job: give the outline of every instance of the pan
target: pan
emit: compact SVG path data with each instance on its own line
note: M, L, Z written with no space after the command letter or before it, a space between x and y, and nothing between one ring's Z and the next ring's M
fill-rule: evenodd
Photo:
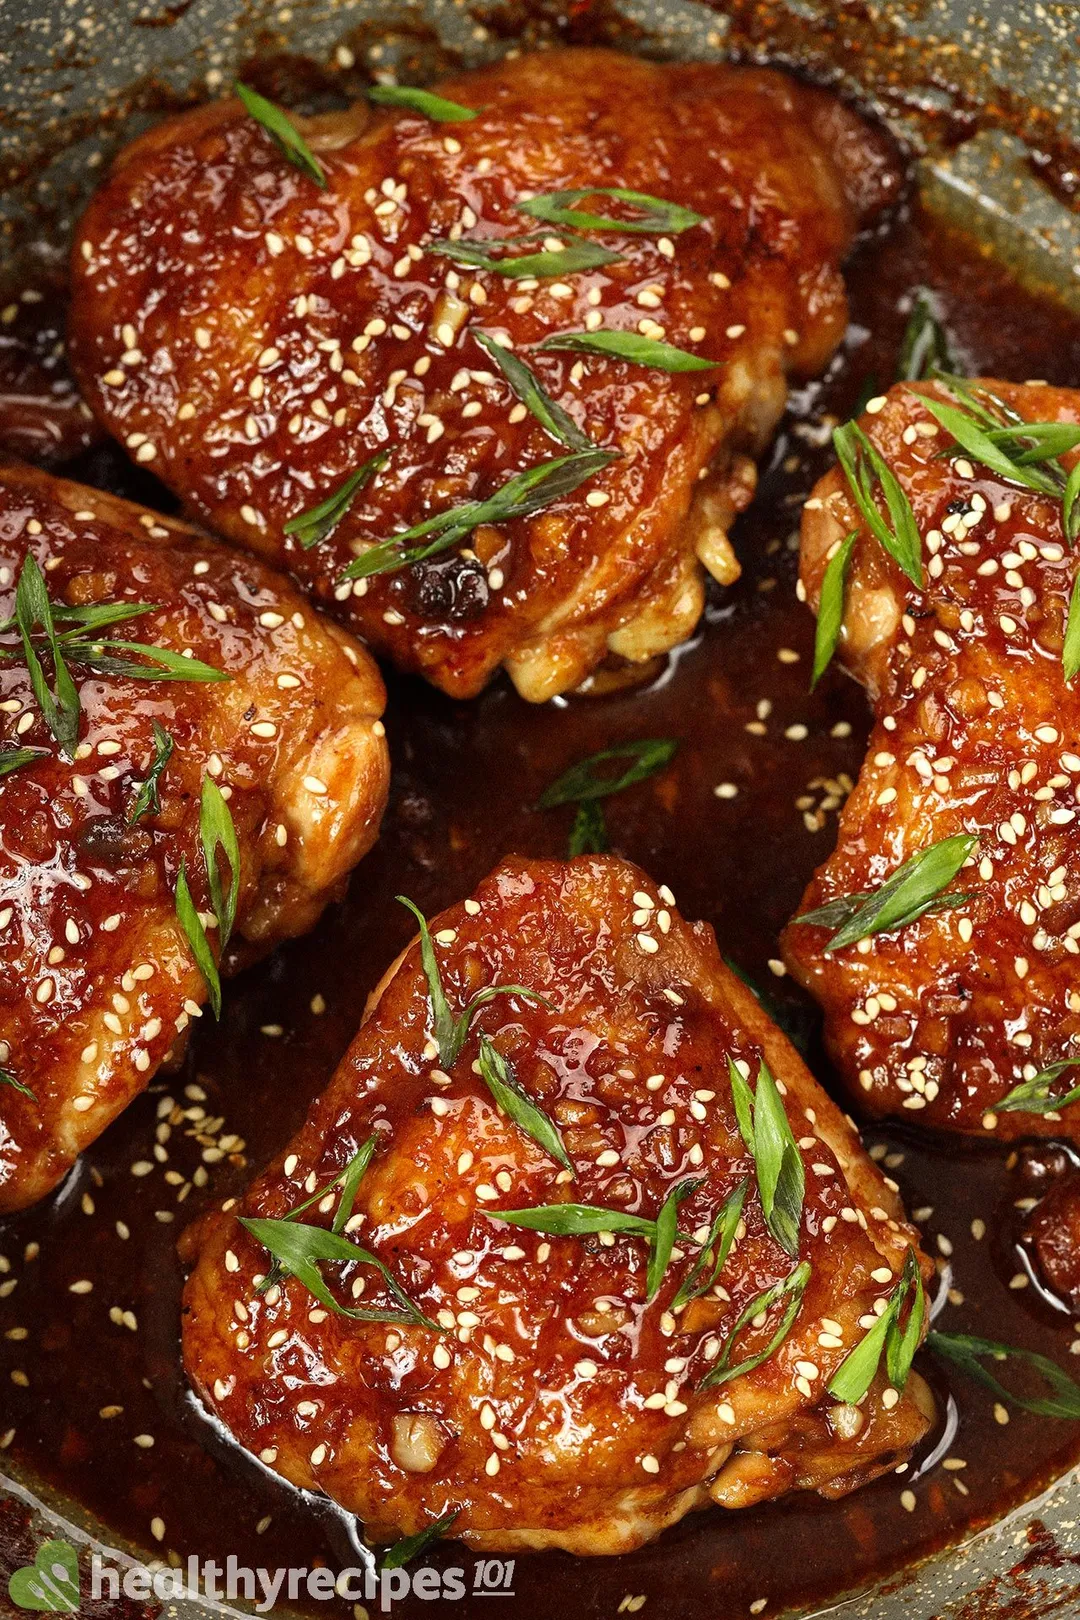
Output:
M813 625L794 594L797 506L827 462L828 431L889 368L919 288L972 368L1078 385L1080 370L1080 14L1072 3L941 0L742 0L709 6L693 0L300 1L276 6L257 0L108 0L104 6L0 0L4 45L0 90L1 384L24 403L22 453L169 510L169 496L149 475L134 475L96 438L63 367L64 257L74 223L114 152L164 115L226 92L238 74L274 98L316 113L357 97L374 76L420 85L519 50L598 42L657 60L735 60L773 63L839 92L886 125L905 155L910 187L887 232L858 245L849 272L852 325L828 376L796 393L765 465L759 498L735 531L745 576L734 590L714 594L697 635L644 689L530 709L499 684L468 706L391 675L389 722L397 766L384 839L312 941L286 947L236 981L223 1025L201 1037L180 1076L162 1079L103 1136L55 1198L0 1228L0 1565L9 1576L53 1541L76 1549L85 1615L249 1613L258 1597L91 1591L94 1558L117 1571L185 1571L189 1557L271 1568L372 1566L359 1527L324 1501L293 1492L235 1449L194 1401L179 1372L177 1232L210 1200L237 1190L287 1140L350 1040L362 1001L407 931L392 905L404 875L429 912L463 894L507 849L558 854L566 829L529 808L562 765L624 734L696 736L677 767L672 805L632 794L611 809L616 847L676 882L685 911L714 923L723 951L757 982L768 982L776 936L835 837L835 813L858 770L869 722L862 695L839 677L809 699L790 671L811 656ZM929 1365L940 1421L901 1479L891 1475L840 1503L790 1499L735 1515L694 1515L636 1554L578 1562L561 1553L492 1561L447 1542L427 1556L434 1569L462 1572L454 1612L474 1616L501 1602L523 1620L556 1609L576 1617L642 1613L687 1620L842 1612L875 1620L1080 1615L1080 1424L1001 1413L985 1395ZM999 1151L873 1125L863 1137L896 1177L938 1263L937 1296L964 1326L1061 1358L1080 1338L1027 1263L1019 1213L1046 1170L1045 1151ZM133 1177L167 1091L186 1103L188 1157L226 1140L220 1175L194 1177L186 1208ZM417 1594L312 1597L279 1593L274 1614L428 1613ZM101 1218L129 1231L91 1310L69 1294L73 1255L91 1267ZM782 979L769 992L827 1086L831 1082L809 1001ZM480 814L475 783L494 784Z

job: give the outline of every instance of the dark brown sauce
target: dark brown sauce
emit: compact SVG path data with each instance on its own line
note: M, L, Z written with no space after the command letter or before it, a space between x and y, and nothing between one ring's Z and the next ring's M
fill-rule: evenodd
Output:
M684 914L713 922L723 950L807 1030L815 1027L807 1002L768 969L778 932L834 838L835 807L809 832L804 818L837 797L828 784L858 774L869 717L862 692L835 671L808 697L812 620L794 596L798 508L830 452L807 442L829 415L845 418L869 379L888 385L912 287L932 288L965 369L1080 384L1080 324L1022 291L975 245L920 217L862 251L851 272L852 322L847 346L827 380L800 392L776 442L758 499L735 535L746 573L736 589L716 596L702 631L648 690L531 709L502 681L475 702L457 705L415 681L392 678L388 726L396 777L383 838L314 935L284 949L229 987L221 1026L202 1025L182 1074L156 1082L95 1147L56 1198L5 1225L0 1245L18 1285L0 1304L0 1331L27 1328L26 1339L0 1338L0 1429L15 1428L11 1448L20 1465L78 1499L121 1535L158 1551L271 1567L356 1564L347 1528L333 1511L284 1487L215 1433L194 1408L180 1375L178 1231L212 1200L234 1194L295 1129L352 1037L367 994L412 929L393 896L404 891L429 912L466 894L503 853L562 854L571 812L531 810L542 787L569 763L618 739L672 734L685 740L671 771L607 803L614 845L673 888ZM1080 1425L1013 1412L1002 1427L987 1391L943 1372L925 1353L920 1361L941 1397L942 1423L902 1477L891 1476L837 1504L803 1496L758 1509L693 1515L642 1552L614 1560L547 1555L517 1559L515 1614L612 1614L626 1595L648 1595L644 1613L728 1620L764 1597L768 1613L859 1586L989 1521L1075 1461ZM867 1140L888 1146L890 1167L935 1252L939 1233L953 1244L947 1278L964 1302L946 1307L938 1324L1038 1349L1068 1365L1071 1317L1034 1286L1008 1287L1023 1268L1019 1201L1033 1182L999 1150L875 1129ZM179 1204L168 1171L190 1178L204 1150L179 1128L167 1143L168 1160L140 1179L129 1167L152 1156L158 1103L194 1083L245 1149L208 1167L209 1184ZM152 500L153 480L132 477L117 452L98 446L70 464L76 475ZM472 1571L473 1556L448 1543L432 1559ZM137 1329L110 1321L110 1307L134 1312ZM455 1613L486 1612L478 1597L466 1598ZM348 1612L337 1601L314 1606L324 1616ZM151 1520L164 1520L164 1541L152 1544ZM981 1242L970 1231L976 1216L987 1223ZM28 1388L10 1382L11 1370L26 1371ZM716 797L720 783L735 784L736 797ZM418 1600L394 1612L428 1612Z
M67 366L65 337L66 303L62 284L54 268L28 266L23 280L0 288L0 452L48 466L70 460L101 438L101 431L83 402Z

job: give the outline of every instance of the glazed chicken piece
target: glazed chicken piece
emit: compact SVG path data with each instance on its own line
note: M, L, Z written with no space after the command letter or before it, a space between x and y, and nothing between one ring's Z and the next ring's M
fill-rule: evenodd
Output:
M722 964L710 926L684 923L667 891L619 858L583 857L569 862L508 859L467 899L431 923L438 969L454 1014L486 986L519 986L548 1000L506 992L478 1009L458 1059L442 1066L418 943L404 952L378 986L353 1045L301 1131L238 1206L212 1213L184 1235L185 1258L196 1261L185 1295L183 1356L195 1389L241 1444L299 1487L323 1492L360 1517L370 1538L383 1542L455 1513L452 1534L483 1550L559 1547L581 1554L614 1554L639 1546L695 1507L744 1505L801 1488L838 1496L903 1460L927 1427L928 1393L915 1374L899 1396L879 1374L861 1407L832 1401L824 1386L889 1294L917 1236L853 1131L743 984ZM728 1057L756 1076L764 1058L781 1084L807 1182L797 1253L811 1273L794 1326L757 1369L701 1390L740 1311L797 1265L765 1228L751 1157L735 1124ZM316 1301L295 1275L266 1285L269 1253L238 1218L281 1218L307 1204L301 1220L329 1226L340 1192L319 1196L371 1135L378 1143L342 1229L382 1261L416 1308L442 1328L354 1321ZM686 1177L674 1258L646 1302L647 1242L620 1232L553 1236L500 1221L499 1212L567 1202L652 1217ZM675 1300L718 1208L749 1177L742 1225L716 1285L685 1305ZM561 1134L567 1169L499 1107L479 1072L482 1035L507 1062L513 1081ZM394 1305L370 1265L336 1262L324 1270L333 1305ZM736 1337L731 1365L765 1351L783 1313L779 1305Z
M198 821L204 778L214 781L226 797L239 845L240 878L234 938L225 966L308 929L377 834L389 781L380 678L368 655L339 628L319 619L287 580L253 559L236 555L188 527L88 488L12 464L0 468L0 772L0 1071L0 1210L20 1209L51 1190L77 1158L180 1047L209 993L174 907L180 862L211 942L216 937ZM65 609L103 603L151 604L152 610L100 632L198 661L229 676L226 681L154 681L98 672L70 653L65 660L79 698L78 744L66 758L35 697L21 640L10 619L28 556L42 571L58 636L78 634ZM140 814L140 792L168 742L173 747ZM4 770L13 749L33 751L21 768ZM41 641L33 642L50 683L53 665ZM232 879L226 855L218 856L224 888ZM144 655L123 653L127 663L150 667Z
M538 702L594 677L601 684L640 670L691 633L703 607L703 566L725 585L739 574L726 530L754 492L754 463L784 407L787 381L819 372L844 334L847 306L838 267L854 238L898 193L901 178L889 140L830 95L769 71L717 65L656 65L600 49L522 56L439 86L439 94L478 112L475 118L439 123L411 110L365 108L297 123L325 171L326 189L291 164L237 100L215 103L164 123L126 149L82 220L73 257L72 360L87 399L104 425L220 533L288 566L304 586L381 651L456 697L474 696L502 664L524 697ZM534 515L485 522L427 561L351 583L343 571L375 543L471 500L490 498L519 474L570 453L513 394L478 333L511 347L582 435L618 457ZM556 229L521 210L530 197L591 187L632 188L702 216L690 229ZM716 369L675 373L603 355L537 350L543 339L583 331L648 337L716 361ZM583 269L523 279L454 263L451 238L474 243L498 257L602 245L615 259ZM388 457L326 539L307 550L287 525L331 496L375 453ZM641 224L641 210L601 195L584 201L591 213Z
M1000 1106L1016 1087L1080 1052L1080 839L1076 828L1080 790L1080 694L1063 676L1062 645L1076 564L1063 534L1061 500L1026 489L963 456L923 403L928 397L956 405L946 384L897 385L861 424L899 479L922 537L925 591L917 591L865 528L840 470L827 473L805 507L801 577L816 607L827 556L848 531L858 530L849 576L840 656L874 698L875 722L861 776L841 815L837 848L809 885L802 910L875 888L904 862L937 841L965 833L979 840L952 886L971 899L827 955L831 929L794 923L784 935L784 956L793 974L823 1004L828 1048L861 1107L879 1115L915 1113L922 1124L998 1137L1080 1133L1080 1106L1059 1113ZM1080 423L1080 392L991 381L982 384L1026 421ZM1064 1069L1051 1090L1061 1095L1080 1080L1078 1070Z

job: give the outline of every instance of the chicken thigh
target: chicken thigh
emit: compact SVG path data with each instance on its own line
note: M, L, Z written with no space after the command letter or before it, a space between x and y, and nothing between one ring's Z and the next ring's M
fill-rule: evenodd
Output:
M211 993L224 910L234 911L236 938L224 965L308 929L376 836L387 792L388 759L381 721L384 691L370 656L337 627L319 619L285 578L190 529L108 495L13 464L0 467L0 1162L0 1211L21 1208L47 1192L174 1052ZM202 971L190 940L202 933L210 965ZM207 884L211 858L223 893L218 907ZM211 818L210 856L200 832L200 805ZM180 917L185 883L196 919ZM235 869L228 856L232 826L239 854Z
M581 1554L615 1554L641 1545L689 1511L713 1502L733 1508L802 1488L837 1496L904 1460L928 1425L929 1394L915 1373L901 1395L880 1371L855 1403L830 1397L825 1386L917 1261L917 1236L855 1134L747 989L721 962L710 926L682 921L667 890L613 856L563 861L509 859L398 958L376 991L354 1043L297 1137L246 1194L187 1231L184 1360L197 1391L239 1442L297 1486L323 1492L360 1517L376 1542L440 1525L479 1549L560 1547ZM806 1183L781 1246L755 1180L755 1159L737 1122L728 1060L756 1086L757 1167L766 1156L763 1088L771 1088L791 1143L786 1174ZM284 1237L330 1264L269 1266ZM735 1198L730 1253L715 1250L716 1216ZM366 1308L395 1320L358 1320Z
M898 481L921 539L923 588L918 590L874 538L839 469L826 474L805 506L801 577L816 607L827 560L849 532L855 532L840 645L842 659L874 697L875 721L863 770L841 816L837 849L815 876L803 901L803 911L875 890L904 864L949 838L971 840L952 889L937 898L964 899L830 952L835 927L794 921L784 936L784 956L795 977L822 1003L830 1053L863 1108L949 1129L1008 1138L1036 1133L1080 1135L1080 1106L1053 1107L1080 1079L1080 992L1077 987L1080 950L1080 696L1062 665L1075 561L1063 528L1063 484L1076 453L995 470L960 445L933 412L989 413L997 422L1080 424L1080 393L1041 385L937 382L894 386L860 421ZM1023 487L1026 476L1049 481L1048 491Z
M458 110L443 122L406 107L293 119L312 161L296 168L237 100L212 104L163 123L126 149L83 217L74 252L70 355L86 397L103 424L217 531L280 563L374 647L458 698L474 695L502 665L525 698L540 701L587 680L616 681L689 636L703 608L703 566L725 584L738 576L726 529L754 492L754 463L785 405L787 379L819 372L845 332L846 304L839 266L853 239L899 193L900 173L889 139L832 96L775 72L715 64L655 64L600 49L522 55L439 86ZM372 548L421 523L438 549L403 566L404 547ZM637 344L637 364L595 346ZM526 473L541 481L515 506ZM329 499L330 516L303 521ZM570 349L542 347L575 333Z

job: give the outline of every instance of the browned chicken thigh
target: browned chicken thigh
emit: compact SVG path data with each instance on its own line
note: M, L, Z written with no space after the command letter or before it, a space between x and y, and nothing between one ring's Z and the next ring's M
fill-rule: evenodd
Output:
M383 688L370 657L339 628L319 619L286 578L184 526L95 490L11 464L0 469L0 1208L18 1209L47 1193L177 1048L207 1001L234 879L235 937L224 965L308 929L376 836L387 792L388 764L382 725ZM190 942L202 932L211 964L204 973ZM223 893L218 907L207 885L210 858ZM211 819L211 856L200 833L200 807ZM179 916L186 882L196 920ZM237 871L229 858L230 824L236 836Z
M841 815L837 849L816 875L804 898L804 911L874 890L903 864L948 838L972 840L950 893L969 898L835 951L826 950L836 927L793 922L783 938L787 965L824 1006L828 1048L862 1107L944 1128L1008 1137L1038 1133L1080 1135L1080 1106L1053 1107L1079 1081L1080 1039L1080 836L1080 696L1063 668L1063 647L1076 563L1063 528L1063 489L1040 492L962 449L931 408L989 410L997 421L1080 424L1080 393L1042 385L942 382L896 385L860 422L903 488L921 540L924 589L918 590L872 536L839 469L826 475L805 507L801 572L809 600L817 607L826 561L850 530L855 532L840 647L841 657L875 699L875 722L861 776ZM1076 452L1066 450L1061 461L1033 461L1027 472L1062 485Z
M457 697L473 696L502 664L526 699L541 700L577 685L606 663L611 678L641 668L690 634L703 608L703 566L725 584L739 573L726 529L754 492L754 463L785 405L787 379L820 371L845 331L846 303L839 266L854 237L897 193L901 177L888 139L831 96L774 72L722 65L659 65L596 49L529 54L439 86L459 110L447 123L399 107L296 120L326 184L291 164L238 100L213 104L164 123L126 149L84 216L73 257L72 360L88 401L110 431L219 532L281 563L375 647ZM372 546L429 521L437 552L402 567L402 546L373 554ZM547 392L546 427L503 372L507 350ZM506 504L526 474L569 456L521 509ZM330 532L297 521L343 490ZM629 340L649 352L637 363L587 346ZM660 344L715 364L667 371ZM451 510L495 498L494 507L447 526ZM354 577L380 558L392 571ZM542 348L575 333L574 348Z
M918 1276L917 1237L856 1135L743 984L722 964L711 928L682 921L669 894L629 863L609 856L564 862L508 859L466 900L432 921L427 968L415 941L381 981L353 1045L299 1134L247 1194L189 1229L183 1342L186 1367L198 1392L240 1443L297 1486L324 1492L359 1517L377 1542L441 1524L479 1549L561 1547L583 1555L634 1549L691 1510L713 1502L733 1508L802 1488L838 1496L906 1458L928 1425L929 1393L914 1373L901 1394L879 1373L835 1400L825 1387L893 1298L899 1276ZM758 1182L772 1130L786 1140L784 1182L798 1181L788 1228ZM736 1118L729 1064L755 1088L753 1154ZM768 1089L781 1123L766 1124Z

